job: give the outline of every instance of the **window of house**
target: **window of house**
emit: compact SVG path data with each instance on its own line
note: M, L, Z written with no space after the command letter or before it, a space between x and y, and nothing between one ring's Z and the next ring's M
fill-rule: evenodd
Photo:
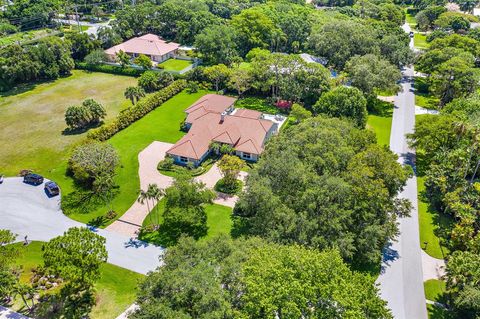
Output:
M180 159L181 162L187 163L188 162L188 158L181 156Z
M249 153L243 152L242 155L243 158L247 159L251 159L251 154Z

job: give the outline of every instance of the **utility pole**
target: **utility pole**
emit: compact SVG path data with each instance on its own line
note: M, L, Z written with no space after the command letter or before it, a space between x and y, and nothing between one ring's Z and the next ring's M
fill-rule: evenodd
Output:
M81 32L81 28L79 20L78 9L77 11L77 6L78 5L74 4L75 12L76 19L78 28L78 31Z

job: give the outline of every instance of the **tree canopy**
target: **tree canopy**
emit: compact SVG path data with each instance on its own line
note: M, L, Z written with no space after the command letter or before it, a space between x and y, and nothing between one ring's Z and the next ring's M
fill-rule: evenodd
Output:
M351 271L342 260L336 251L320 252L296 246L285 246L274 244L268 244L258 239L232 240L225 237L217 237L205 242L197 242L187 238L181 239L178 245L168 250L164 259L165 264L156 271L151 273L141 285L138 299L139 309L132 314L133 319L162 318L272 318L297 318L303 314L308 314L313 317L332 318L392 318L384 302L378 296L373 277Z
M281 133L268 143L265 151L257 166L251 171L246 183L246 191L241 194L234 211L236 218L236 229L280 243L288 244L295 243L320 249L336 247L344 258L351 261L375 263L379 260L383 246L397 234L396 213L403 214L408 213L408 203L394 199L404 185L410 173L396 162L396 156L388 150L375 144L375 135L369 131L358 129L346 121L317 117L305 121Z

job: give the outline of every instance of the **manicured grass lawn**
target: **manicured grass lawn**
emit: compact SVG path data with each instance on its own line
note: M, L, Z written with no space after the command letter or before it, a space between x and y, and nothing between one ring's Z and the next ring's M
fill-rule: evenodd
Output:
M112 201L112 208L118 213L118 217L122 215L136 200L139 188L138 163L138 154L151 143L155 141L174 143L184 135L185 133L180 130L180 126L185 116L184 110L209 91L200 91L191 95L185 91L178 94L159 107L125 129L121 131L111 138L108 142L115 147L120 157L120 166L115 177L116 184L120 186L119 192ZM100 207L95 210L83 213L77 213L71 214L68 216L81 222L87 223L105 214L108 209L104 207ZM103 224L102 227L109 224Z
M438 109L439 103L439 99L432 95L429 90L429 84L426 78L422 77L414 77L415 97L415 105L428 109Z
M424 196L423 192L425 192L424 177L419 176L417 179L418 201L419 222L420 234L420 242L421 248L425 250L426 253L435 258L444 259L449 252L448 248L443 246L440 239L437 234L444 229L448 229L451 222L450 218L431 209L429 204Z
M426 41L426 35L419 33L415 33L414 36L414 46L419 49L427 49L429 45Z
M243 98L236 101L235 106L237 108L242 108L254 110L264 113L275 114L280 113L280 110L265 99L264 98L250 97L245 97L247 98Z
M1 121L0 130L0 167L1 173L12 176L16 175L22 169L31 169L59 182L63 188L69 189L70 182L65 176L65 166L71 146L84 138L87 133L71 135L61 133L65 130L64 114L66 109L69 105L80 104L85 98L93 98L102 104L107 110L107 122L116 116L120 110L131 104L124 98L123 94L126 87L137 84L136 78L100 73L91 73L83 71L74 70L71 76L54 81L23 86L11 91L0 93L0 117Z
M417 22L414 15L407 13L406 14L406 22L411 26L409 27L414 28L416 26Z
M159 64L164 67L164 70L169 71L181 71L193 63L191 61L176 59L172 59L172 58Z
M131 271L111 264L105 264L101 266L101 278L96 282L95 287L97 292L96 299L97 303L92 310L90 318L95 319L108 319L115 318L123 312L135 301L136 295L136 289L139 280L143 279L143 275ZM23 267L24 272L21 277L22 282L28 282L32 274L32 269L43 264L42 252L41 251L42 242L33 242L26 247L22 244L18 244L21 248L21 255L16 264Z
M377 137L377 141L379 145L384 145L389 146L390 140L390 136L392 121L393 109L393 105L387 102L383 102L378 100L376 105L373 110L371 110L367 120L367 128L373 130Z
M446 289L446 285L445 281L432 279L425 282L424 283L425 296L427 300L441 302L441 298L444 293L445 293Z
M205 209L207 216L208 231L207 236L203 237L202 240L210 238L220 234L230 234L232 228L233 222L231 218L232 209L229 207L216 204L205 205ZM162 223L163 219L163 212L165 208L165 200L161 200L158 204L156 208L149 213L143 222L143 226L158 225ZM162 238L157 231L153 233L143 234L141 239L146 241L163 245Z
M426 109L430 109L434 110L438 109L439 101L439 99L429 94L420 93L416 93L415 96L415 105L422 107Z

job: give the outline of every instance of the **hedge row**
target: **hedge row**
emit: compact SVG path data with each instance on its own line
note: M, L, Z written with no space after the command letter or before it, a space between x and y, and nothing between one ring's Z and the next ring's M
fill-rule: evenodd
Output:
M93 71L113 74L131 76L140 76L144 72L143 70L130 67L123 67L115 65L103 64L88 64L84 62L79 62L75 64L77 69Z
M178 80L163 89L155 93L148 95L142 99L135 105L126 109L119 113L116 119L111 123L104 125L97 129L90 131L87 136L88 138L101 141L105 141L123 129L127 127L161 105L162 104L186 88L187 81L183 80Z

